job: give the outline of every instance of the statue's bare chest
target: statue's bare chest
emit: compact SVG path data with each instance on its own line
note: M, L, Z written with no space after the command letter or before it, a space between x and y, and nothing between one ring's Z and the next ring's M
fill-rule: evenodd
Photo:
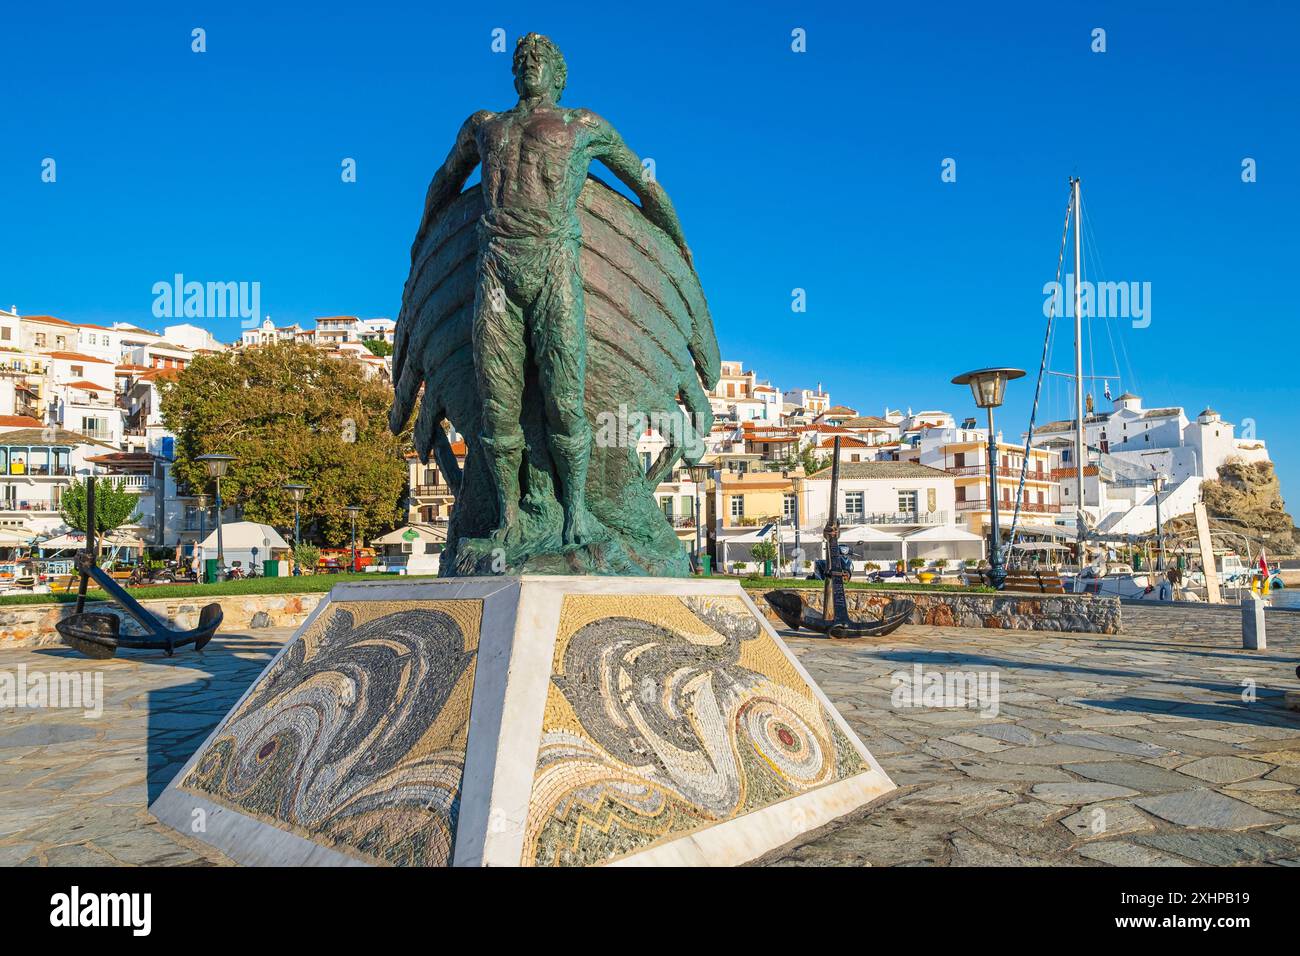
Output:
M509 167L539 167L546 168L567 165L575 150L580 148L584 131L582 124L566 120L561 111L544 111L522 116L503 116L488 124L482 132L482 143L488 164Z

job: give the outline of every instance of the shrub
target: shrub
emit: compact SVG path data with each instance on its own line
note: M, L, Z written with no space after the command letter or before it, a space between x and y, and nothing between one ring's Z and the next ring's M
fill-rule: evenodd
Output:
M318 547L307 542L299 542L293 549L294 562L302 569L313 570L317 567L320 551Z

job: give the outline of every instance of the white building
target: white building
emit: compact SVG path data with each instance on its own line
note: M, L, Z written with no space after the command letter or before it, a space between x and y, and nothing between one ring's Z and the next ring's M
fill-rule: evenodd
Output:
M800 409L811 419L821 414L831 407L830 395L823 390L820 382L815 389L798 388L785 391L783 398L784 404Z
M182 370L193 361L196 353L178 344L162 339L156 339L151 342L131 349L122 356L124 361L132 364L145 366L156 369L171 369Z
M383 317L378 318L364 319L359 321L361 341L383 341L392 346L395 338L395 320Z
M296 323L286 326L276 326L268 315L259 326L242 331L240 345L246 347L262 346L282 341L304 341L304 335L310 344L312 334Z
M884 566L916 558L938 565L951 565L966 560L977 560L984 554L981 538L958 524L954 476L942 470L911 462L868 461L841 464L837 513L841 527L841 542L849 546L859 571L869 564ZM830 511L831 469L827 468L811 476L803 483L808 515L800 520L812 534L825 525Z
M223 350L224 346L208 330L189 323L168 326L164 329L162 339L181 347L191 352L214 352Z

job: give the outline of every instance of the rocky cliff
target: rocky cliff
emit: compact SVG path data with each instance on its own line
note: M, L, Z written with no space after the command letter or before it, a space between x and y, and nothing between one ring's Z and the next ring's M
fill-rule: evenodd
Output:
M1269 555L1293 553L1300 549L1300 534L1291 515L1286 511L1278 479L1271 462L1248 462L1238 459L1231 459L1218 468L1218 479L1206 480L1202 485L1202 495L1213 528L1217 524L1213 519L1232 519L1219 527L1237 530L1252 538L1251 551L1257 550L1261 539ZM1190 515L1175 520L1178 525L1194 526Z

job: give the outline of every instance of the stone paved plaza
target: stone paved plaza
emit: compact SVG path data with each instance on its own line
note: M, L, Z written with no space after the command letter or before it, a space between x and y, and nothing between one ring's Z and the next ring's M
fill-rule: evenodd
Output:
M1300 856L1300 715L1282 707L1282 691L1296 687L1300 615L1271 615L1268 651L1243 652L1231 611L1178 614L1125 608L1125 635L1111 636L908 626L881 642L840 642L788 636L789 643L900 787L857 817L827 828L803 845L767 860L780 865L1297 865ZM210 849L158 826L145 808L290 634L289 628L219 636L202 655L181 651L175 658L127 653L112 661L90 661L61 648L0 651L0 672L103 673L104 716L86 720L78 710L22 709L0 713L0 865L120 864L197 865L226 862ZM997 715L959 708L893 706L894 672L911 673L915 664L925 673L998 675Z

